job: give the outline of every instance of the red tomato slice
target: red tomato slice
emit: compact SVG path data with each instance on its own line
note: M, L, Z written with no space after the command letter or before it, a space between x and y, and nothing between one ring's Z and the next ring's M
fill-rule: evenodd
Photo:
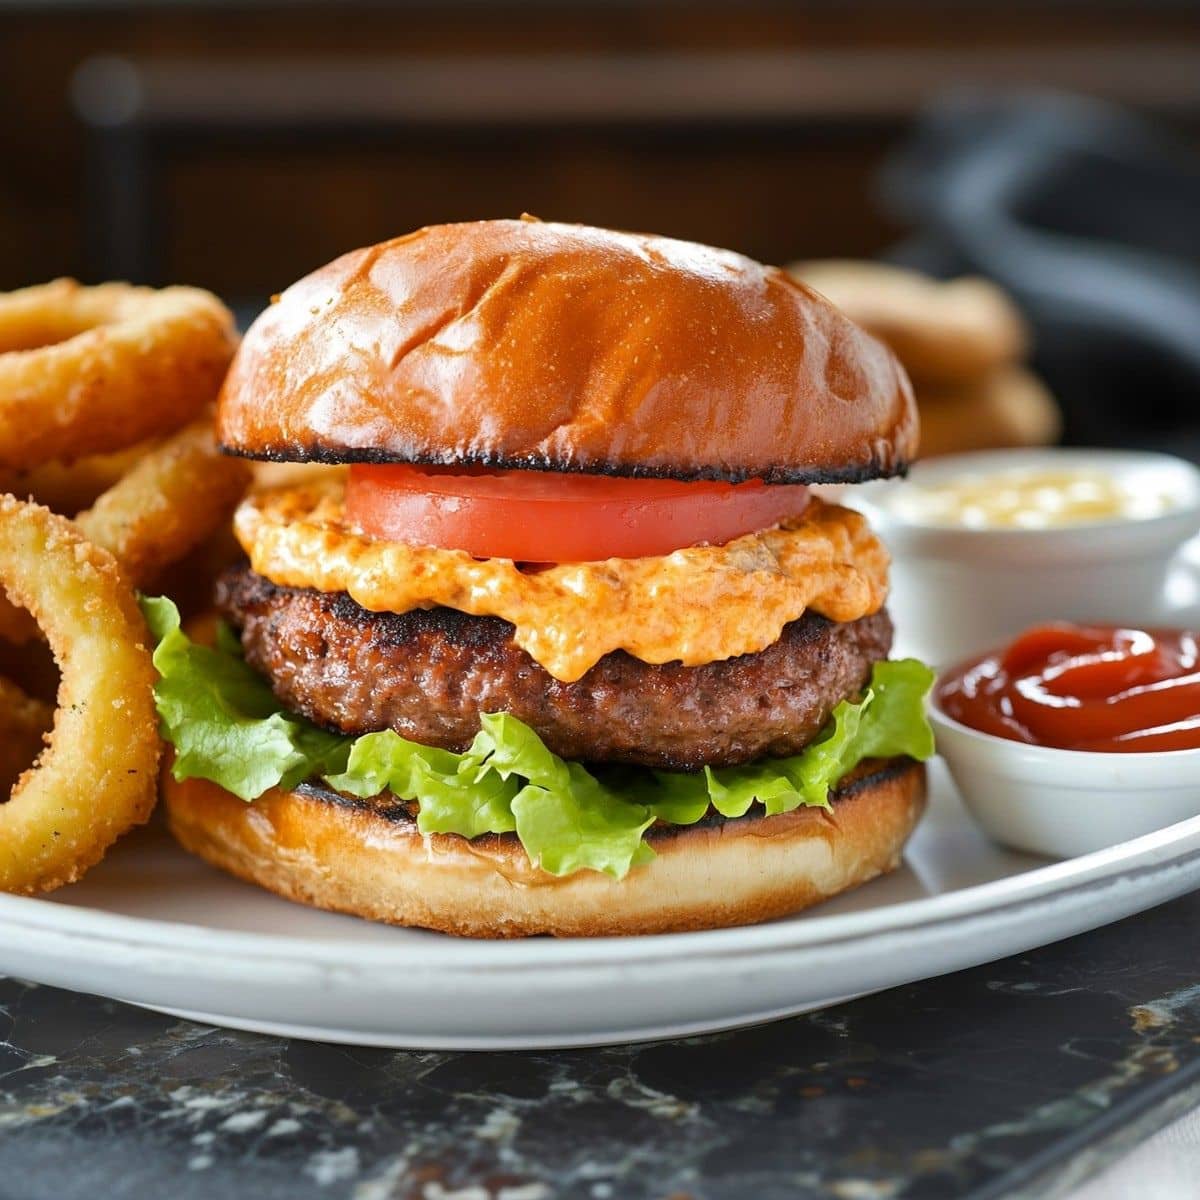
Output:
M556 472L403 466L354 465L346 486L346 513L351 523L370 536L410 544L464 550L476 557L506 558L526 562L571 562L661 555L698 543L721 544L801 512L809 499L806 486L767 485L758 480L741 484L624 478Z

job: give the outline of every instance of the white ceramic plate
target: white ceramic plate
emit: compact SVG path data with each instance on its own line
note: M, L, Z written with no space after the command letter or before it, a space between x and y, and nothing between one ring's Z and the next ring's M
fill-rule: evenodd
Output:
M0 896L0 972L175 1012L211 1023L323 1040L383 1046L492 1049L577 1046L680 1035L758 1022L1017 953L1126 916L1200 886L1200 816L1110 849L1058 864L1002 850L987 842L966 815L940 763L932 770L933 802L900 871L798 917L759 927L643 938L483 943L381 926L299 907L225 876L180 852L160 829L127 838L85 881L47 900Z

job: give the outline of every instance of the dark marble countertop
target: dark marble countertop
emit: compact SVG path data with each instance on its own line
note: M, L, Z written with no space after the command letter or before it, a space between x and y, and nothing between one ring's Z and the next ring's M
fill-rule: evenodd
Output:
M1200 971L1194 951L1199 894L1044 950L782 1022L734 1033L598 1050L491 1054L385 1051L300 1042L220 1030L98 999L9 980L0 982L0 1195L9 1200L241 1199L346 1200L722 1200L830 1197L839 1200L1059 1195L1171 1117L1200 1102Z

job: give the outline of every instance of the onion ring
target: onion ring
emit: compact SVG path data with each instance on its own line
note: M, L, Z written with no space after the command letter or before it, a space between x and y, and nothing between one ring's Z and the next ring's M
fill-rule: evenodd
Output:
M134 466L147 450L145 443L103 455L90 455L71 464L55 461L27 470L0 470L0 492L31 500L58 513L72 517L92 504ZM8 604L0 595L0 639L15 645L23 645L39 636L36 623L27 611Z
M11 600L29 609L43 628L61 671L57 711L48 747L18 781L7 803L0 805L0 891L27 893L47 890L78 879L124 831L148 817L156 798L156 770L160 749L152 690L155 675L146 644L146 631L133 594L111 555L88 542L71 522L37 506L0 495L0 582Z
M51 728L53 721L53 710L51 706L29 696L11 680L0 677L0 795L6 795L16 781L30 766L40 753L44 744L44 734Z
M0 492L12 494L20 499L28 499L57 513L71 517L94 504L101 495L120 480L147 452L154 443L140 443L126 449L105 454L89 455L70 463L58 460L25 470L0 470Z
M89 509L78 516L77 525L91 542L115 555L132 586L145 587L165 567L181 559L227 522L251 479L250 464L221 454L216 446L210 420L197 421L148 452ZM0 638L20 646L38 636L38 626L28 612L0 598Z
M0 296L0 467L18 469L119 450L178 428L213 400L233 353L236 337L231 314L214 296L197 288L173 287L157 290L115 282L87 288L67 278Z
M91 509L77 516L77 524L87 538L114 555L134 587L144 586L164 567L179 560L221 526L226 524L250 481L252 471L245 461L222 455L216 446L211 420L197 421L149 452L122 479L102 495Z

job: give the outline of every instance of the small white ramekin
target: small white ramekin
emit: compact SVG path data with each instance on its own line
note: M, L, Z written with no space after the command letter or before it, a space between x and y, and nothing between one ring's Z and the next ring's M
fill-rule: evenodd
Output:
M935 700L929 705L937 746L969 811L993 840L1018 849L1064 859L1088 853L1146 834L1200 813L1200 750L1136 753L1102 753L1065 750L1016 742L970 728L941 712Z
M1176 506L1158 516L1032 529L983 529L921 523L896 510L889 501L909 482L891 481L847 489L843 502L862 510L893 553L889 608L897 629L897 648L937 665L946 665L1005 641L1032 624L1052 620L1092 621L1108 623L1191 624L1198 614L1172 611L1167 584L1181 547L1200 530L1200 471L1189 463L1168 455L1134 451L1062 448L984 452L949 456L915 464L910 482L938 482L967 473L1015 470L1058 470L1083 467L1136 481L1152 478L1157 488L1170 491Z

